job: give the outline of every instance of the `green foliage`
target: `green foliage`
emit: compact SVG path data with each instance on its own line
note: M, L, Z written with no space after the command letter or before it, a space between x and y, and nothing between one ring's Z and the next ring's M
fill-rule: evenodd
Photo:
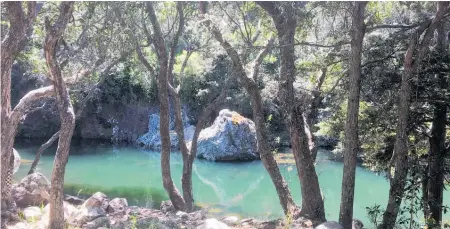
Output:
M366 211L371 224L375 227L373 228L378 228L378 226L382 219L382 213L385 211L380 208L381 207L379 204L375 204L375 205L370 207L366 207Z

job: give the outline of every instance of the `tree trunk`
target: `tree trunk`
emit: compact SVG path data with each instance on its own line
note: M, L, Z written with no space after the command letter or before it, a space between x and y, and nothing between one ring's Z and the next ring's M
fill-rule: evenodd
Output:
M10 162L12 159L14 140L16 133L17 125L32 101L40 98L39 94L31 93L38 96L28 97L21 106L17 106L13 111L11 108L11 72L12 66L16 57L24 47L28 37L32 31L32 27L36 17L36 2L28 2L26 15L21 2L4 2L6 15L9 22L8 33L2 42L1 47L1 99L1 178L1 209L2 215L1 220L2 224L2 228L6 226L7 217L7 213L14 204L10 196L13 167Z
M248 94L250 95L253 115L257 137L258 151L264 166L267 171L268 172L275 187L282 207L286 215L290 215L296 217L298 213L298 208L295 204L287 184L281 174L277 163L272 154L267 135L267 132L263 115L261 96L256 83L256 79L258 75L258 69L265 55L267 55L268 50L263 50L258 56L253 67L253 77L251 78L247 76L243 65L237 52L223 37L219 30L213 25L211 21L207 20L204 23L210 30L215 38L221 45L233 62L233 69L243 84ZM205 9L203 9L201 13L205 13ZM270 41L267 47L270 47Z
M304 112L304 108L299 105L295 98L294 89L293 84L295 80L295 66L294 39L297 22L295 18L295 13L291 4L282 4L276 5L272 2L259 2L257 3L270 14L277 29L280 49L280 82L279 87L280 99L285 115L285 121L289 131L293 154L295 159L298 174L301 185L302 203L301 214L311 219L321 221L325 221L325 217L324 206L319 184L318 177L315 171L314 163L309 146L307 136L305 131Z
M168 80L168 57L166 52L165 45L161 29L151 2L146 3L148 13L154 30L154 44L158 57L159 64L158 83L158 94L160 106L160 125L161 147L161 167L162 171L163 185L175 209L184 211L186 208L186 203L173 182L170 169L170 143L169 120Z
M59 131L55 133L47 142L40 146L41 147L37 150L35 158L32 163L30 169L28 173L28 175L35 173L37 165L38 165L40 158L43 152L55 142L59 137L60 131Z
M426 215L426 219L431 219L431 227L441 227L442 213L444 181L445 142L447 117L447 104L436 102L434 105L434 112L431 133L431 137L429 140L430 147L429 154L429 164L428 185L426 194L427 196L429 215ZM437 28L438 35L437 40L437 48L441 54L447 53L447 37L444 28L444 22L440 22ZM439 74L438 79L442 90L445 85L448 85L444 74Z
M349 93L347 109L347 115L345 135L344 158L341 198L339 222L345 228L351 228L352 224L355 181L356 159L359 148L358 127L358 119L360 95L361 69L361 55L364 36L365 25L364 22L364 13L367 2L355 2L352 15L351 48L352 56L350 70L349 89Z
M430 41L438 24L445 14L449 11L448 2L438 2L437 11L434 18L427 21L420 26L417 31L412 34L407 51L405 55L404 66L404 71L402 77L401 87L399 95L399 104L397 114L398 120L396 132L396 138L393 155L390 162L395 162L395 175L390 181L389 199L384 213L382 222L379 227L381 229L390 229L394 228L399 210L402 201L408 170L408 138L407 129L409 114L410 100L411 92L410 79L414 76L421 65L423 58L427 52ZM418 45L420 37L425 30L427 30L423 36L422 43ZM417 57L413 63L414 51L418 50Z
M444 172L445 150L445 144L447 108L445 104L435 104L435 108L431 132L429 158L429 169L428 192L428 204L430 216L426 218L432 219L430 227L439 227L442 220L442 210L444 182Z
M45 56L50 75L52 78L56 97L57 105L60 116L61 124L58 145L55 157L51 180L50 201L49 228L56 229L62 229L66 227L64 218L63 199L64 195L63 191L64 181L65 167L67 163L69 154L71 140L75 124L75 117L69 94L68 93L66 85L62 77L61 71L56 59L56 54L58 46L58 42L61 38L68 23L72 15L74 2L64 2L60 4L60 13L54 25L50 25L50 21L46 17L46 33L47 33L44 45Z

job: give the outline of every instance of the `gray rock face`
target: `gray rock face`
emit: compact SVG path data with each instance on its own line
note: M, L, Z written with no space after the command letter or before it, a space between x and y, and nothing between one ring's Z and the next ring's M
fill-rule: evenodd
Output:
M338 223L334 221L327 221L329 222L325 222L321 224L314 228L317 229L343 229L345 228Z
M39 206L42 204L47 204L48 202L50 190L50 183L42 174L38 173L34 173L29 175L22 179L18 185L13 185L12 190L12 195L18 207L23 208L30 206Z
M197 157L200 158L215 161L226 161L249 160L259 159L259 154L257 151L257 144L255 126L254 122L242 116L236 112L225 109L220 111L219 115L214 121L213 125L201 131L199 136Z
M149 118L148 131L147 133L138 138L136 142L140 145L153 150L161 150L160 122L160 118L159 114L151 114ZM185 113L187 112L183 112L183 116L184 134L185 141L191 141L195 130L194 126L188 124L189 120ZM169 124L171 144L171 149L179 149L178 142L178 137L175 131L175 125L172 117Z

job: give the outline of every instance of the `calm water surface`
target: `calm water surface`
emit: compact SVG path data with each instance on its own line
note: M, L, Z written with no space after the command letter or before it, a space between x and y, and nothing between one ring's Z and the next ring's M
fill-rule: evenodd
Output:
M101 191L112 197L127 197L130 205L151 206L159 205L160 201L167 199L162 184L159 152L146 151L138 148L130 147L114 147L109 144L100 144L73 144L65 175L66 191L72 194L81 196L91 194L97 191ZM197 159L194 164L193 177L193 190L196 203L211 207L211 214L237 214L243 217L255 217L263 219L281 217L282 211L273 185L268 174L260 161L240 163L215 163ZM389 185L384 177L358 166L356 173L356 185L354 211L354 217L360 219L369 227L365 207L379 204L384 207L387 201ZM338 220L343 163L328 160L328 151L319 151L318 160L316 168L325 202L326 216L328 220ZM300 185L296 175L296 169L291 165L280 165L280 170L289 184L290 189L297 203L300 204ZM172 153L171 160L172 175L176 185L181 190L182 159L180 153ZM52 148L41 157L41 162L38 167L38 171L50 178L55 148ZM34 143L19 143L16 147L23 159L33 160L38 145ZM14 179L19 180L25 176L29 169L30 163L23 163ZM444 203L450 206L450 191L446 191L444 195ZM443 217L449 221L450 213Z

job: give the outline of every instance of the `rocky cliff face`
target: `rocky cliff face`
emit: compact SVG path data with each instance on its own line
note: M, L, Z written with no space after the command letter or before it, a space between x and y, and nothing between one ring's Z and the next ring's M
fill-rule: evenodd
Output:
M146 96L141 89L131 85L126 85L122 82L118 81L111 76L97 89L95 94L91 100L87 103L80 117L76 122L76 127L74 133L74 138L109 140L117 142L123 142L134 143L138 137L147 132L148 120L149 113L155 113L158 108L156 104L149 102ZM29 112L22 120L18 128L17 138L50 138L53 134L59 130L59 116L54 97L37 102L35 105L36 108ZM23 68L19 65L15 65L12 75L12 105L15 106L21 98L29 91L36 88L49 85L50 83L45 76L27 74ZM71 92L72 99L77 98L82 98L88 93L83 90L78 91L72 90ZM79 107L79 104L75 103L75 113Z

